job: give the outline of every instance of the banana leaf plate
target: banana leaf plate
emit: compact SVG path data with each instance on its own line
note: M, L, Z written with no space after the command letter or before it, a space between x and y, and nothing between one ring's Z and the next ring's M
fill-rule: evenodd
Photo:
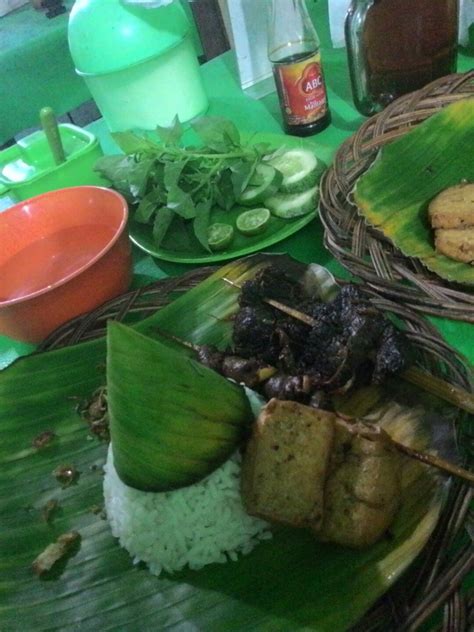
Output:
M431 476L422 466L404 465L404 501L390 537L362 552L316 543L310 535L289 529L277 529L272 540L259 545L252 553L235 562L155 577L140 564L136 566L114 539L102 513L102 472L107 446L91 436L88 427L78 413L78 405L105 382L106 343L103 334L107 319L124 320L145 335L153 337L157 327L196 343L227 344L230 333L230 316L235 312L237 292L222 280L223 276L240 284L271 261L301 276L307 268L284 256L256 255L216 269L203 268L182 277L161 281L107 303L103 307L62 327L46 341L41 351L17 360L0 374L0 512L2 523L0 534L0 628L5 631L44 630L289 630L342 631L356 624L366 612L402 576L404 606L395 610L388 601L372 614L377 624L369 629L386 630L403 615L408 622L423 619L440 601L439 595L454 595L466 570L466 548L458 550L455 567L446 573L447 544L462 527L468 489ZM376 304L394 315L416 347L420 365L467 389L470 377L460 359L423 320L405 308L374 298ZM409 407L411 397L421 411L420 426L405 425L397 431L440 450L452 450L452 440L466 419L455 410L402 385L401 406ZM71 530L80 533L80 545L45 578L34 575L30 564L56 537ZM53 475L55 468L66 465L76 467L80 477L68 487L61 487ZM56 434L49 445L34 447L33 440L46 430ZM51 501L59 502L50 520L43 508ZM405 572L418 557L417 574L407 579ZM400 397L397 385L383 396L384 400Z
M356 182L353 195L359 210L370 224L378 229L387 237L407 256L417 257L426 267L448 281L474 286L474 266L456 261L438 253L435 248L433 234L428 218L428 204L441 190L464 181L474 181L474 161L471 156L474 143L474 97L453 103L431 117L401 138L384 147L371 167Z
M294 234L316 218L318 201L318 196L314 198L314 211L293 219L283 219L272 215L265 231L261 234L250 236L244 235L235 229L234 238L229 247L222 251L211 253L204 250L193 234L191 224L185 231L180 223L177 227L172 225L161 245L157 246L154 242L151 227L131 220L130 225L130 237L137 247L149 254L160 259L179 263L194 264L214 263L244 256L255 252L264 250ZM244 140L253 143L265 143L271 148L285 147L290 148L298 148L303 147L312 149L318 155L321 151L316 144L293 137L269 133L257 133L250 135L241 134ZM243 207L236 206L228 211L221 209L215 209L212 216L214 222L221 222L230 224L234 226L238 215L243 211ZM320 161L322 156L317 156Z
M321 220L325 228L325 244L337 259L354 274L362 278L382 295L394 300L401 300L414 309L433 315L474 322L474 266L457 262L435 251L433 234L427 215L427 207L432 198L442 190L463 180L474 181L474 166L471 149L474 136L474 71L461 75L451 75L438 80L418 91L400 98L381 113L371 118L338 150L333 165L323 176L319 209Z

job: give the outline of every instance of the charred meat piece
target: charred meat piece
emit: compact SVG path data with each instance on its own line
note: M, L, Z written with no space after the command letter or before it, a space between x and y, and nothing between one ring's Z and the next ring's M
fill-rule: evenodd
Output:
M259 361L253 358L248 359L230 355L225 357L222 364L222 374L226 377L243 384L250 388L254 388L261 384L267 378L274 373L275 369L266 365Z
M233 352L237 355L244 357L248 357L259 356L268 363L276 363L279 353L279 348L278 341L275 335L276 319L271 309L263 305L246 306L239 310L234 320L233 327Z
M48 545L42 553L36 558L32 564L32 569L37 575L41 576L51 570L54 565L70 553L77 546L80 541L80 534L75 531L62 534L58 538L54 543Z
M214 347L210 345L204 345L198 348L197 355L198 361L204 365L218 372L222 375L235 381L244 384L250 388L255 388L275 372L274 368L255 358L248 358L227 354L218 350Z
M407 338L390 323L388 323L382 333L376 353L372 381L379 384L382 383L391 375L397 374L407 368L411 362L411 349Z
M211 345L203 345L198 348L197 353L197 360L202 364L220 373L222 372L222 364L225 357L225 353L219 350L215 347Z
M291 376L286 378L275 377L266 389L267 395L308 402L312 394L306 387L309 379L312 384L313 391L343 392L355 384L380 383L390 376L404 369L408 364L408 344L403 334L395 329L382 312L376 309L358 286L350 284L343 287L336 298L327 304L304 296L302 286L274 267L268 267L258 273L255 279L244 284L240 302L243 306L234 321L234 353L248 358L255 357L275 366L282 373ZM275 299L313 319L312 326L267 304L265 299ZM305 377L305 388L301 387L302 380L296 380L297 375Z
M257 273L253 279L245 282L242 287L239 299L240 307L260 305L264 298L278 300L287 304L293 305L300 301L303 297L303 291L301 286L282 270L274 266L267 266Z
M313 382L309 376L299 375L290 375L279 373L269 378L264 385L264 394L267 399L275 398L281 400L289 400L303 402L307 402L310 400L314 390L314 386Z
M241 481L243 502L249 514L271 521L302 527L321 524L324 504L324 487L334 436L333 414L308 408L295 402L281 401L273 399L266 405L254 426L252 436L247 446L242 465Z
M323 305L318 304L316 308L311 311L316 323L311 329L308 338L308 345L302 357L302 363L306 370L311 368L325 378L326 384L334 388L339 388L350 379L373 352L378 343L386 322L382 314L367 301L356 286L349 285L342 288L340 294L330 303Z
M106 387L101 387L93 393L91 398L79 404L78 411L81 416L89 426L90 433L99 439L107 442L110 440L109 419L108 413L107 392Z

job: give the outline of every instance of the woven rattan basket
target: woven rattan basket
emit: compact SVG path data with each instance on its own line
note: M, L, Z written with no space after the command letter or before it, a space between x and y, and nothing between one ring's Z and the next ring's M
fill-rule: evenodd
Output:
M448 283L426 269L417 259L406 257L381 234L368 226L351 199L351 192L357 179L369 168L381 147L402 136L415 126L451 103L469 97L474 97L474 71L447 76L430 84L421 90L400 98L379 114L368 119L353 136L346 141L337 152L333 164L323 177L321 184L320 216L325 229L325 245L337 260L354 275L361 278L380 295L406 304L416 310L432 315L474 322L474 290Z
M469 510L473 492L468 485L452 482L448 499L434 533L420 558L381 600L374 606L354 629L358 632L386 632L419 629L432 613L442 607L444 619L442 629L446 632L469 632L474 624L474 599L460 590L465 577L474 567L474 550L471 539L466 534L470 521ZM147 316L169 303L177 294L187 291L206 278L215 268L206 267L196 270L179 277L162 280L144 288L126 294L105 304L91 313L77 318L58 329L44 342L39 351L71 345L105 335L107 319L126 320L131 314L134 319ZM470 376L461 359L440 337L434 328L425 319L403 305L394 303L367 289L374 303L380 308L391 312L401 321L408 336L419 352L418 356L423 366L455 384L471 390ZM461 440L467 448L468 466L472 466L472 436L467 433L467 415L463 420L466 431ZM460 543L454 553L452 545L455 540Z

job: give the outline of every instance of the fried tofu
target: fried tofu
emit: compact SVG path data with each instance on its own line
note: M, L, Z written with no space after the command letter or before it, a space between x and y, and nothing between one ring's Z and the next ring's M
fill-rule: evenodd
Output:
M328 472L329 462L335 434L334 415L328 412L315 410L292 401L284 401L272 399L263 409L255 424L252 435L243 458L241 478L243 503L248 513L266 520L301 527L308 527L312 525L321 525L324 505L324 485Z
M295 402L272 399L263 409L255 425L243 458L241 474L241 487L243 503L248 513L272 522L311 529L318 539L356 548L372 545L385 533L392 523L400 504L401 492L398 455L382 441L367 439L351 433L339 423L335 413L314 409Z
M334 542L349 547L358 548L372 545L389 529L399 508L401 497L401 483L399 455L382 441L372 441L357 435L352 435L345 428L337 427L329 474L325 486L325 502L323 523L314 530L319 540Z

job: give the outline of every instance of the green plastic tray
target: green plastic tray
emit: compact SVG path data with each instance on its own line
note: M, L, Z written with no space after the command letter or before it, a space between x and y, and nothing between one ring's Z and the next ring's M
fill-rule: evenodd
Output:
M97 160L103 153L96 137L89 132L71 124L59 124L59 131L66 157L66 162L56 166L45 135L41 129L21 139L14 145L0 152L0 196L8 190L9 197L15 201L21 201L45 192L72 186L87 185L97 185L106 186L105 182L98 173L94 172L94 166Z

